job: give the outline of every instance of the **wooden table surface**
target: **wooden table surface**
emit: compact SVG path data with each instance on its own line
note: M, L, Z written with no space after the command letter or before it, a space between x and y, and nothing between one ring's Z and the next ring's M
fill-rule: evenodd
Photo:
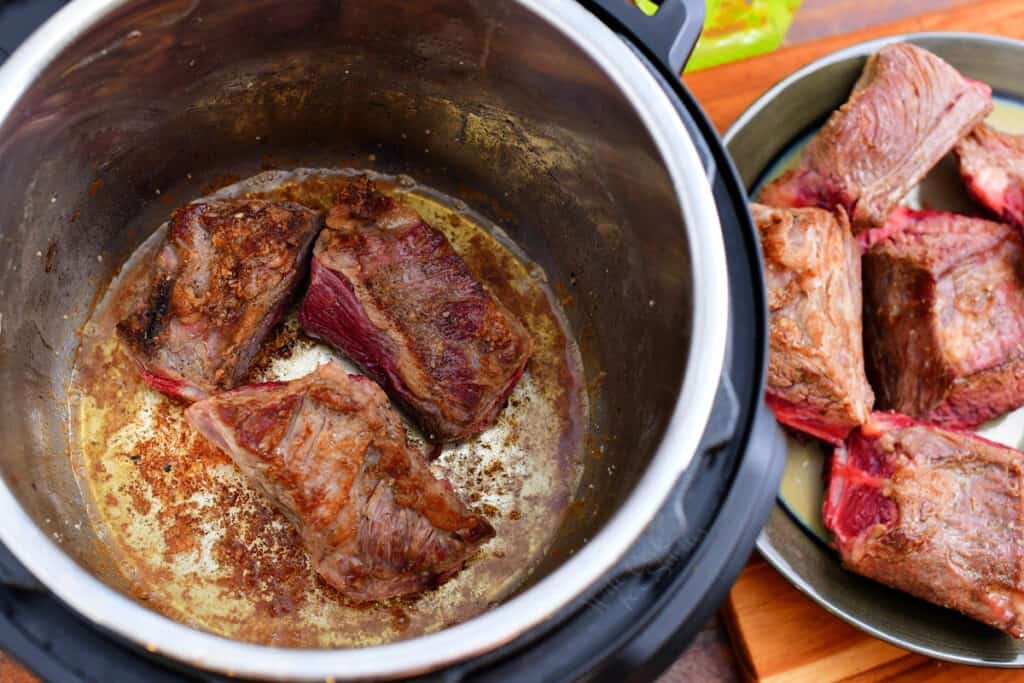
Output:
M865 29L923 13L972 4L967 0L804 0L787 35L785 46L792 46L816 40L832 35ZM715 617L700 633L689 648L660 679L659 683L707 683L721 681L739 681L741 676L737 661L719 617ZM37 680L0 651L0 683L32 683ZM743 105L714 117L716 125L723 129L746 105L742 98L748 96L740 93L737 102ZM690 75L686 80L699 98L701 80L715 77L716 69ZM717 70L727 69L728 65Z

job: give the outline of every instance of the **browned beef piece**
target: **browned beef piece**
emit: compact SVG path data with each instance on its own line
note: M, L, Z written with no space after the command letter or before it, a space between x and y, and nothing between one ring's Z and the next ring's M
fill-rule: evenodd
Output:
M878 394L879 406L949 427L971 428L1024 404L1024 244L1019 231L1011 226L949 213L901 209L892 216L900 228L863 257L865 293L865 346L869 377Z
M1020 638L1024 637L1024 548L1022 544L1024 524L1024 454L969 433L950 431L891 413L876 413L870 422L852 434L847 445L835 450L823 514L845 566L850 570L942 606L954 609Z
M380 388L368 378L347 375L338 365L331 363L296 381L245 387L192 404L186 414L191 423L232 458L236 464L297 527L319 575L353 602L366 602L415 593L439 585L455 574L482 543L494 536L493 527L482 517L471 513L457 498L448 481L433 478L422 450L409 446L399 417Z
M520 322L478 281L446 239L415 212L380 193L365 177L343 191L327 217L327 228L316 243L309 289L300 312L300 321L306 333L329 342L357 363L417 419L431 440L440 441L460 440L480 432L492 424L524 371L532 351L532 338Z
M890 211L963 136L984 119L992 107L990 87L965 78L951 66L926 50L907 44L897 43L885 46L869 59L848 101L833 114L818 134L807 144L798 166L761 190L759 202L780 207L817 206L823 208L844 207L851 218L854 233L884 224Z
M236 386L242 381L262 341L287 310L294 293L307 271L309 253L323 221L319 214L297 204L252 200L197 202L177 209L171 218L167 240L153 263L147 297L116 329L140 366L147 384L175 398L190 402Z
M1024 137L1001 132L983 124L976 128L956 146L956 150L962 175L971 193L978 201L1004 220L1024 228Z
M867 419L875 397L865 377L862 339L860 254L842 209L836 216L822 209L776 209L756 204L751 207L760 235L765 264L770 314L770 345L767 400L780 422L833 443L840 443L852 429Z

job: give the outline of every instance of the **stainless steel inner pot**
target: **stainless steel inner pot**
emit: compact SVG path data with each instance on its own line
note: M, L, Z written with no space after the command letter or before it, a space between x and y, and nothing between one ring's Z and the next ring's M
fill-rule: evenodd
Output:
M718 384L726 345L728 298L724 250L715 205L693 144L666 94L630 48L602 23L571 0L377 0L370 2L275 0L229 3L206 0L76 0L43 26L0 71L0 315L0 518L0 539L45 586L92 623L140 646L192 665L243 676L302 679L388 677L423 672L487 652L538 625L603 577L649 523L698 446ZM166 619L132 598L90 528L67 455L66 383L80 327L104 286L170 207L161 191L192 177L196 195L206 180L253 173L264 166L361 166L412 177L459 198L497 222L544 269L555 288L572 294L567 313L582 348L591 401L590 435L606 444L602 459L588 459L578 513L569 516L550 555L519 593L477 618L434 634L387 645L353 650L292 650L232 642Z

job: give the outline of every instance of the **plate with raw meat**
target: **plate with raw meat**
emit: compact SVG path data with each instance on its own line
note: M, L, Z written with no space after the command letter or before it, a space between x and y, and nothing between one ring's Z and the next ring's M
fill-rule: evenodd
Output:
M726 142L748 189L761 240L771 318L767 403L790 434L787 466L777 506L759 540L760 552L799 588L829 610L870 633L913 651L952 661L999 666L1024 666L1024 402L1024 88L1016 73L1024 58L1021 42L973 34L930 33L894 37L850 47L804 67L769 90L727 131Z

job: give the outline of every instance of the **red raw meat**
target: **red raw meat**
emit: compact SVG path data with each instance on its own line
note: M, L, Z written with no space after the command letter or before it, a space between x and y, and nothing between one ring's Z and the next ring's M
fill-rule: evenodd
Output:
M834 534L834 542L847 569L934 603L958 611L1020 638L1024 637L1024 548L1021 531L1024 526L1024 453L994 443L970 433L947 430L892 413L875 413L870 421L850 436L848 444L835 450L823 512L825 524Z
M863 256L865 308L865 346L868 374L877 393L879 406L949 427L971 428L1024 404L1024 243L1019 230L1004 224L937 211L916 212L902 207L897 213L901 228Z
M1002 219L1019 227L1024 227L1024 137L1001 132L982 123L957 145L956 150L959 161L961 174L973 196Z
M777 207L815 206L831 210L840 205L848 212L855 233L884 225L891 210L961 138L985 118L992 108L991 90L987 85L963 77L953 67L928 51L909 44L895 43L885 46L869 59L847 102L835 112L804 150L798 166L761 190L757 201Z
M877 244L898 233L909 226L915 225L922 216L928 215L931 211L918 211L905 206L897 206L889 215L883 227L866 229L856 235L856 239L864 254Z

